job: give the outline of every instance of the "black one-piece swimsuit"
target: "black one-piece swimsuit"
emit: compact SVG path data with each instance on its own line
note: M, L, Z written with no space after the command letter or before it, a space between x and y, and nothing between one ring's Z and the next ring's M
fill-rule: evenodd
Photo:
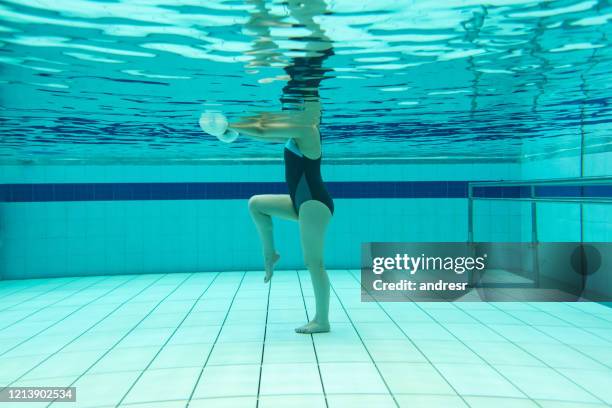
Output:
M290 139L285 146L284 152L285 170L285 178L289 189L289 193L295 210L298 215L301 204L309 200L318 200L328 207L333 215L334 209L333 201L324 184L320 173L321 157L313 160L306 157L301 153L294 139ZM304 108L304 103L308 101L318 101L320 83L324 78L324 74L330 70L323 67L323 61L334 54L330 44L329 48L317 51L316 56L296 57L284 69L290 79L284 87L281 99L282 109L299 111ZM299 37L295 41L322 41L318 38Z
M321 202L328 207L332 215L334 211L334 203L323 182L320 170L321 160L321 156L317 159L309 159L301 153L294 139L290 139L285 146L284 152L285 172L285 179L289 189L289 193L296 213L299 214L300 205L309 200L316 200Z

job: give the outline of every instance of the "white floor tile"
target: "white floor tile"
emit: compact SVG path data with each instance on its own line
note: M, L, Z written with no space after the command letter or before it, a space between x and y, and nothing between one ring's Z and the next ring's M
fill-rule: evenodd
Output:
M379 393L384 394L389 393L383 382L381 377L372 363L321 363L320 366L321 371L326 393L330 394L347 393L345 394L366 393L370 393L374 394Z
M222 366L206 366L195 391L193 398L197 399L202 398L212 398L240 396L257 396L257 389L259 381L260 369L260 365L226 365Z
M468 408L464 401L458 396L423 395L395 395L396 400L401 408Z
M396 406L391 395L387 394L373 395L364 394L346 395L336 395L332 394L328 396L328 400L329 408L369 408L373 407L380 408L395 408Z
M196 380L200 372L200 368L174 368L170 369L146 370L142 376L127 395L124 401L125 404L140 402L150 402L169 400L180 400L188 398L196 382Z
M460 395L513 397L518 398L526 398L525 394L520 391L488 365L480 364L476 365L443 363L441 364L435 364L445 378L455 389Z
M260 395L266 395L301 394L323 394L319 372L315 363L291 363L289 364L265 364L262 369L261 386Z
M510 381L511 381L532 399L556 399L562 401L585 402L600 402L594 397L569 380L557 373L552 369L544 367L497 366Z
M259 399L259 408L285 408L289 407L294 408L326 408L325 399L323 395L296 395L270 396L262 395Z
M421 394L456 395L456 394L446 380L428 363L377 363L385 381L393 394Z

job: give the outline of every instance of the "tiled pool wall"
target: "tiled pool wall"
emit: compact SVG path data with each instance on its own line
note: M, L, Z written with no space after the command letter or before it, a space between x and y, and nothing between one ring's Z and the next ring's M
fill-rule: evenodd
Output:
M612 204L582 204L582 216L580 205L575 203L537 203L538 235L539 240L545 242L567 241L576 242L612 242ZM538 179L604 176L612 176L612 152L587 154L582 158L575 155L560 157L556 157L540 160L524 160L521 164L522 179ZM600 270L588 278L586 290L599 295L612 296L612 270ZM612 265L612 254L604 253L604 265ZM543 275L552 274L544 270ZM555 276L544 276L550 278L555 278Z
M580 205L573 203L538 203L539 236L540 240L549 242L558 241L580 241L582 232L582 240L588 242L612 242L612 207L608 204L583 204L581 225ZM586 154L583 159L579 156L556 157L538 160L524 160L521 164L521 179L542 179L605 176L612 176L612 152Z
M4 279L108 274L243 270L261 269L260 245L247 208L248 192L282 188L283 171L281 163L240 162L223 164L113 165L8 165L0 167L0 184L37 184L37 194L48 195L52 188L44 188L56 183L102 183L104 188L117 189L117 194L98 198L90 192L83 196L83 201L62 201L62 196L49 200L32 195L36 199L2 203L0 214L0 270ZM360 243L366 241L465 241L467 237L467 200L461 186L464 181L577 176L577 158L559 158L527 162L471 163L428 163L424 164L372 162L357 164L328 163L323 166L324 176L344 198L335 199L336 211L327 236L326 263L328 268L355 268L359 266ZM528 203L477 201L475 205L475 239L483 241L529 241L531 232ZM578 205L547 205L539 211L538 222L541 240L553 241L576 240L580 230ZM297 224L277 219L275 223L277 247L282 256L279 268L303 267ZM588 206L585 215L584 240L610 241L610 217L601 206ZM149 189L214 188L215 194L178 195L178 199L144 199L135 193L126 193L127 183ZM609 157L604 155L586 159L585 175L610 174ZM178 191L161 191L169 198Z
M25 202L4 203L2 207L2 264L5 278L101 274L261 269L260 245L248 212L247 198L221 199L139 200ZM467 203L466 198L447 198L441 192L429 198L339 198L335 200L336 211L327 236L326 264L331 268L358 267L361 241L376 240L461 241L466 239ZM264 164L247 163L203 165L4 166L3 183L116 183L207 182L223 183L282 182L284 174L281 162ZM362 185L354 195L365 197L382 181L433 181L434 188L444 181L517 177L519 168L517 163L483 164L399 164L372 163L355 165L326 164L322 170L328 182L376 182ZM294 268L303 266L297 223L277 220L275 224L277 245L282 257L278 268ZM489 222L478 223L483 228Z

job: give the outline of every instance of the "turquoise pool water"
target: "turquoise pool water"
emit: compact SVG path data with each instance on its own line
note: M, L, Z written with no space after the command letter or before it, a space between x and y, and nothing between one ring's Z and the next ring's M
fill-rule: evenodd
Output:
M329 1L316 20L333 45L334 55L324 62L327 69L321 88L326 157L461 157L518 158L528 154L574 149L581 134L593 148L609 145L611 48L610 41L612 10L607 1L553 1L497 0L484 3L465 1L342 1ZM82 158L94 161L123 159L134 160L280 157L275 146L242 141L230 146L222 146L199 131L196 118L202 109L220 109L232 117L280 108L279 95L286 81L283 68L303 52L304 29L294 22L283 2L237 1L152 1L6 0L0 6L0 59L1 81L0 156L6 161L17 159L45 160Z
M297 1L103 0L3 0L0 9L0 387L40 386L77 387L77 403L19 403L19 407L136 408L299 408L600 408L612 406L612 310L608 304L591 302L362 302L360 281L362 242L465 242L471 234L476 242L612 242L612 215L607 202L539 202L477 200L469 207L468 184L473 181L611 177L612 151L610 98L612 6L606 1L493 0L484 4L472 1L327 1L315 18L333 52L319 69L325 180L335 200L335 212L325 239L325 264L331 280L330 333L299 335L292 330L313 317L315 301L309 274L305 269L297 223L275 219L274 231L281 259L270 285L264 284L260 243L246 203L251 194L285 192L282 146L243 139L227 146L200 132L197 116L204 110L221 110L233 119L259 112L280 110L287 67L305 55L306 30L291 17L287 5L302 7ZM583 281L583 295L612 297L610 270L602 270ZM603 182L601 201L610 198L609 181ZM550 263L540 278L558 277Z

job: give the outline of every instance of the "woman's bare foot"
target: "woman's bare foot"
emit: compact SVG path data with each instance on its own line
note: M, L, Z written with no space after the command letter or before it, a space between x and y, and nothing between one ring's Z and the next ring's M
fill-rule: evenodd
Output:
M280 259L280 255L277 253L272 253L274 254L268 256L264 256L265 275L264 279L264 283L268 283L271 279L273 275L274 267L274 266L279 259Z
M317 333L330 332L330 327L329 322L319 322L314 319L307 324L302 326L295 329L296 333L308 334Z

